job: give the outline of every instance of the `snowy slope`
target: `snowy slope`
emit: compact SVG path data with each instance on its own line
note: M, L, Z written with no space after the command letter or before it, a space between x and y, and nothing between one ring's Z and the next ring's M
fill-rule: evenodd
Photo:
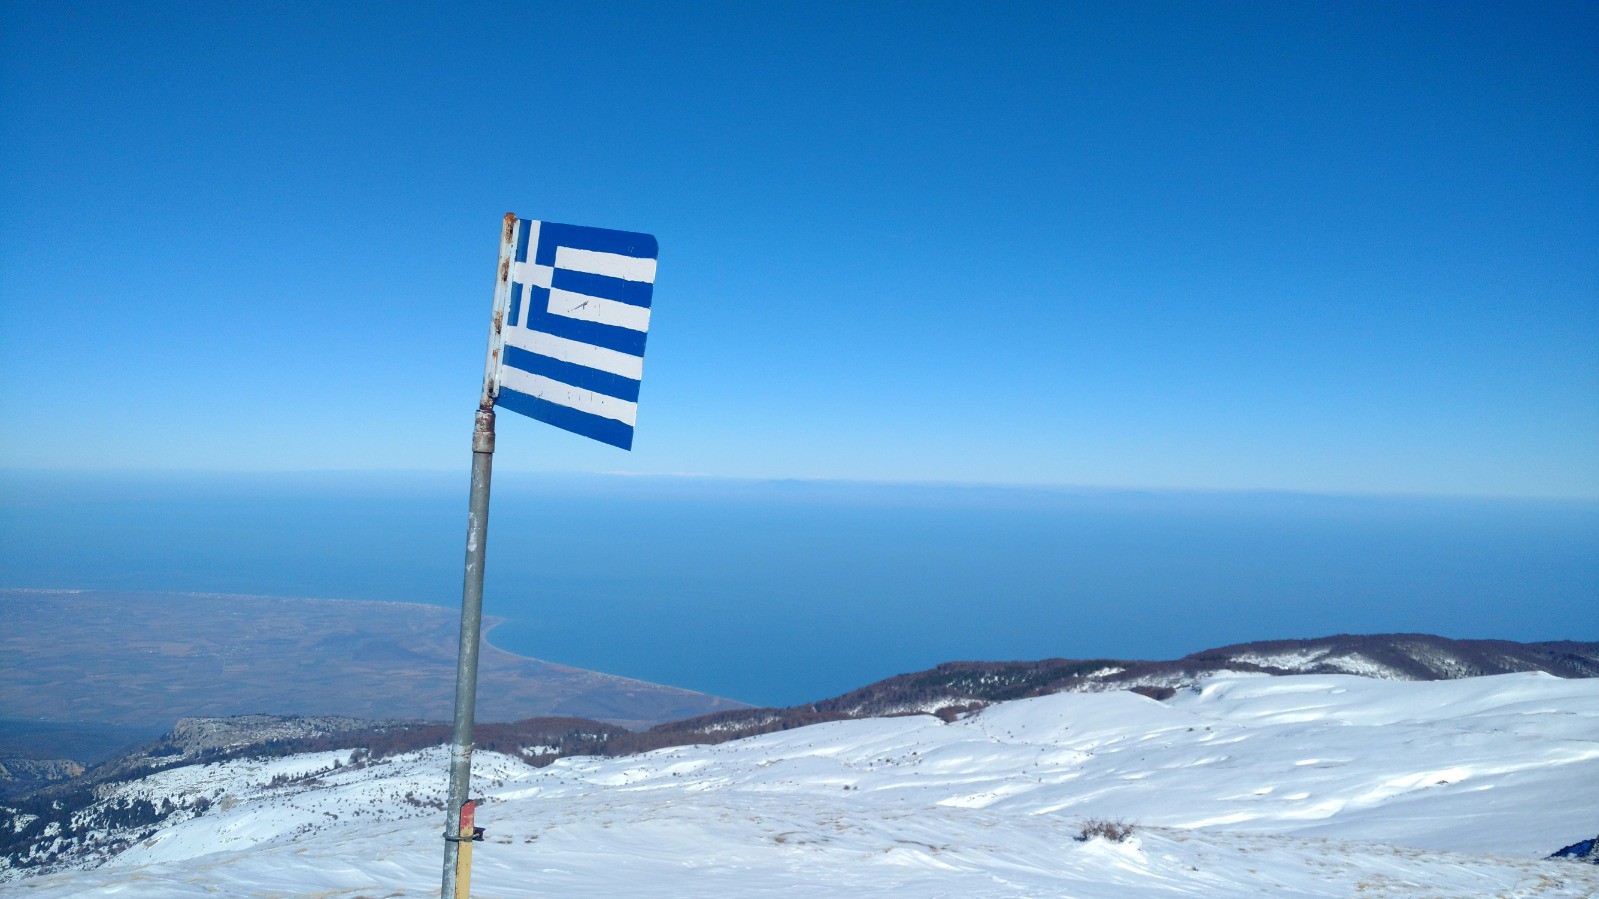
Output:
M1528 673L1453 681L1396 682L1337 675L1282 677L1223 674L1164 703L1129 693L1069 693L1001 704L949 724L929 716L837 722L713 746L676 747L626 759L571 758L537 770L506 756L479 754L477 791L490 799L478 818L489 834L476 853L474 895L813 895L1154 897L1319 896L1599 896L1599 866L1540 858L1599 831L1599 682ZM207 814L171 825L101 868L20 880L5 887L20 896L425 896L437 894L444 756L434 749L355 768L314 756L175 769L116 789L209 796ZM1076 841L1081 819L1123 818L1140 825L1128 842ZM315 772L316 784L291 780Z

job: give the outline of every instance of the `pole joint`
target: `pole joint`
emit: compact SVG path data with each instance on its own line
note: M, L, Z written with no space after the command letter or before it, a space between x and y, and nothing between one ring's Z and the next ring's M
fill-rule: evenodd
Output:
M476 419L473 436L473 453L493 454L495 450L495 414L492 408L480 408L476 414Z

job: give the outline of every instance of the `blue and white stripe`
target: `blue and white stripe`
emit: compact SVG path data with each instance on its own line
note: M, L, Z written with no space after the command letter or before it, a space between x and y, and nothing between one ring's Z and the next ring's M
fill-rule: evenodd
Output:
M497 380L496 405L626 450L631 448L658 251L652 235L518 219L509 276L510 296L501 333L503 346Z

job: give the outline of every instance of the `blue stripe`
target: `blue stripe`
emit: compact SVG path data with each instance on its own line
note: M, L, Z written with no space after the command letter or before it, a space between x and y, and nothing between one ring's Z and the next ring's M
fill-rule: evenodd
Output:
M555 359L508 345L504 349L504 364L508 367L547 377L562 383L631 402L638 402L640 382L626 377Z
M639 357L644 355L646 333L621 327L580 320L552 314L548 312L549 289L530 285L527 290L526 328Z
M552 287L594 297L611 300L646 308L650 307L653 285L649 283L630 281L623 279L556 268L552 274Z
M577 434L626 450L631 450L634 428L622 422L573 409L506 388L501 388L495 403L502 407Z
M527 220L519 220L517 243L515 255L515 261L519 263L526 262L529 242L529 234L531 222Z
M653 235L548 222L542 222L540 228L540 240L536 250L535 264L553 266L557 246L652 259L658 258L658 244Z
M510 306L508 324L511 326L517 326L519 322L522 302L523 284L519 282L512 282Z

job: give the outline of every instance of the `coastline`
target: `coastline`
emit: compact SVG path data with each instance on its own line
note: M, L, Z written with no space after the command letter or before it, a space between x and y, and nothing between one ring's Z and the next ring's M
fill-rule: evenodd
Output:
M448 720L453 710L454 674L459 637L458 612L425 603L189 592L121 591L31 587L0 589L0 664L18 674L0 685L0 718L151 726L189 715L272 714L332 714L378 719ZM747 707L743 703L682 688L584 669L518 654L491 643L488 635L506 619L485 615L477 718L482 723L548 715L587 717L636 728L720 710Z

